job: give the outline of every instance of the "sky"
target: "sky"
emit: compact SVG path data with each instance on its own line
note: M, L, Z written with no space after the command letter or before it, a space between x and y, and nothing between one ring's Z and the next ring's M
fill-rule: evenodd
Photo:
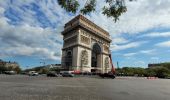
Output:
M52 64L61 63L61 56L62 52L63 40L61 33L64 29L64 24L79 14L79 11L75 14L69 13L67 12L58 5L57 0L0 0L0 59L7 61L15 61L19 63L22 68L28 68L42 65L44 61L47 64ZM133 2L126 1L127 8L127 12L123 14L120 18L116 23L110 18L108 18L102 14L102 9L105 0L97 0L96 12L91 13L85 16L92 21L110 33L112 41L110 48L112 55L112 57L115 67L117 67L116 62L119 62L119 67L142 67L146 68L149 63L154 63L169 62L170 60L170 0L137 0ZM80 0L80 8L84 5L85 1L84 0Z

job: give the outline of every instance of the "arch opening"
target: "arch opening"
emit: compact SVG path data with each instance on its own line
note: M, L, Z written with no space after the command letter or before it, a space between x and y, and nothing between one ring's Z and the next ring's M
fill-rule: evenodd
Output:
M72 52L70 51L68 51L66 55L66 59L65 63L67 68L69 69L72 65Z
M99 44L97 43L95 43L92 48L92 52L91 56L92 54L91 59L91 67L97 68L99 65L99 63L100 59L99 61L100 57L99 59L101 52L101 48ZM96 69L92 69L92 72L95 72Z

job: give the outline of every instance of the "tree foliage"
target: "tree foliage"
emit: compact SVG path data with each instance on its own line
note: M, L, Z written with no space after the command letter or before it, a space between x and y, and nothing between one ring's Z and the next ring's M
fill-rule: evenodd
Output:
M102 13L108 17L112 18L115 22L118 20L119 20L119 18L121 15L127 11L127 6L126 8L124 0L103 0L106 2L107 6L104 6L102 10ZM76 13L79 9L80 5L78 0L58 0L58 4L68 12ZM85 15L86 14L93 12L96 10L96 0L86 0L86 2L83 8L80 8L80 12ZM134 0L130 0L128 1L132 1Z
M8 69L4 66L2 65L1 65L0 66L0 73L2 73Z
M16 67L12 70L16 71L17 75L18 74L22 71L20 67Z
M113 18L115 22L120 18L118 17L122 15L121 14L126 12L127 10L126 6L124 4L124 0L106 0L106 4L107 3L110 5L108 7L104 6L103 9L103 14L107 16L108 17L112 17Z
M76 13L77 10L79 6L79 4L77 0L58 0L58 4L67 11L69 12Z
M134 67L136 68L130 67L125 67L117 69L116 70L116 74L120 76L140 76L151 77L149 76L154 77L165 78L170 77L170 70L168 64L164 64L167 66L156 67L152 68L144 68Z
M48 68L43 68L38 71L38 72L42 74L46 74L50 71L49 70Z

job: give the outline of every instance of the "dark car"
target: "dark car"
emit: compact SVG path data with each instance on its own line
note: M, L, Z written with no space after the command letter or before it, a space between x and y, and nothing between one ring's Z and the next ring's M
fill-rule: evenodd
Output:
M53 72L49 72L48 74L47 72L47 77L58 77L57 73Z
M62 75L64 77L74 77L74 74L67 72L63 72Z
M115 77L116 76L112 73L104 73L102 74L103 73L99 74L100 77L105 78L110 78L114 79Z

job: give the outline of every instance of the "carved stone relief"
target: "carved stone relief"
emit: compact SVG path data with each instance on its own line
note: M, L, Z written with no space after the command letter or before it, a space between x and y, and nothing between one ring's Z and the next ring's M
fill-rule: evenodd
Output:
M81 35L81 43L83 43L89 45L90 43L90 38L89 38L85 36Z
M104 46L104 51L109 52L109 46L108 48L105 44Z
M106 57L105 60L105 68L108 68L109 66L109 57Z
M87 65L88 63L88 52L85 50L84 49L81 53L81 64L83 65Z

